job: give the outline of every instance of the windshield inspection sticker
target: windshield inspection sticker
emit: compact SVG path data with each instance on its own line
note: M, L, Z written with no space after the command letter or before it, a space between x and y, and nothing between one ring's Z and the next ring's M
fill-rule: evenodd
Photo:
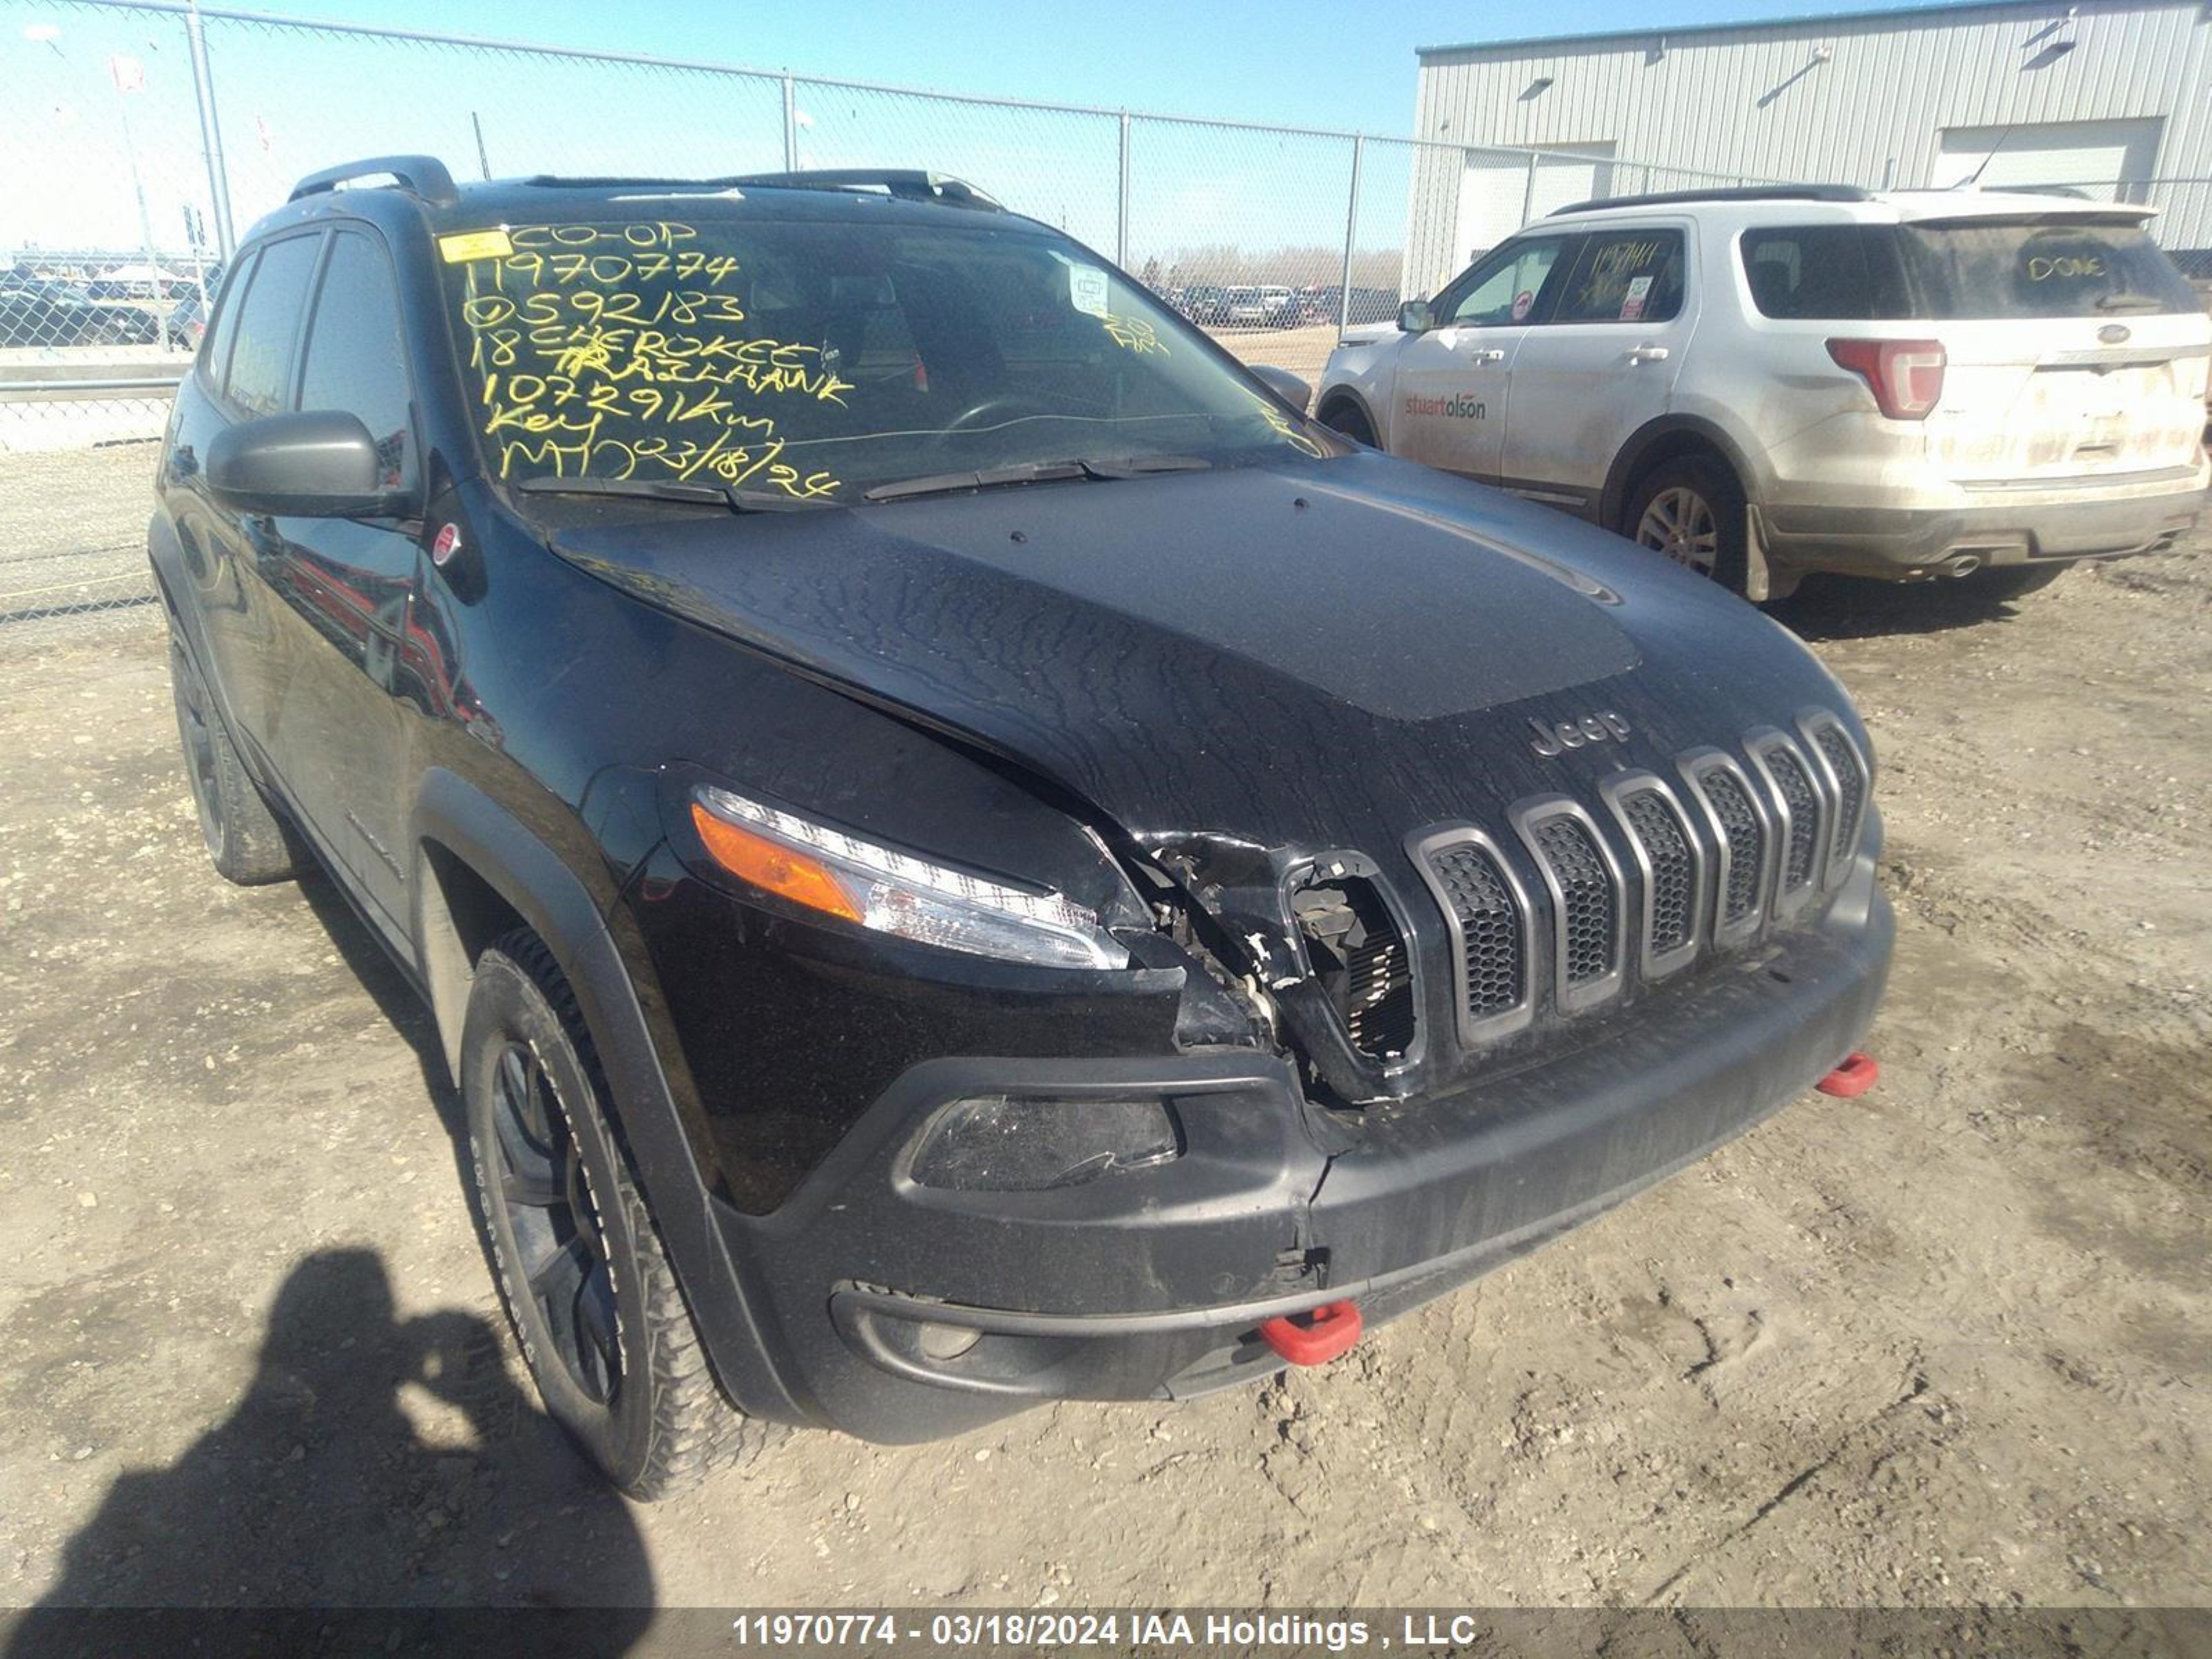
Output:
M1102 268L1072 264L1067 270L1070 304L1076 311L1103 318L1109 315L1109 292L1107 274Z
M1634 277L1628 283L1619 314L1620 320L1637 320L1642 316L1654 279L1649 275Z
M505 228L441 235L438 240L441 253L445 263L465 263L481 259L508 257L513 252L510 234Z

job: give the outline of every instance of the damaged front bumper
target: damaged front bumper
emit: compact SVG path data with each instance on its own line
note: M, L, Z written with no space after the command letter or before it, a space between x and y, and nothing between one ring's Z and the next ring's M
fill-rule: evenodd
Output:
M1862 1042L1887 975L1893 926L1867 858L1820 921L1768 949L1717 961L1664 995L1573 1027L1517 1063L1448 1093L1338 1114L1310 1103L1291 1060L1249 1050L1080 1060L977 1057L926 1060L905 1071L786 1202L763 1216L714 1203L780 1399L738 1403L893 1443L954 1434L1046 1398L1177 1399L1266 1375L1284 1363L1258 1334L1261 1321L1352 1299L1370 1328L1512 1259L1690 1163L1795 1098ZM1177 1126L1176 1152L1046 1190L992 1191L916 1179L919 1150L957 1103L984 1099L1018 1116L1022 1102L1158 1107Z

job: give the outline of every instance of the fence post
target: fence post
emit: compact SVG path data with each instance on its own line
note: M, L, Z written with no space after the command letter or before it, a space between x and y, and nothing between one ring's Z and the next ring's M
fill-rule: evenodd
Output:
M1530 150L1528 156L1521 224L1524 228L1533 221L1540 151Z
M799 167L794 78L787 73L781 76L782 133L784 167L785 172L797 172Z
M1115 263L1126 270L1129 256L1131 118L1127 110L1120 112L1117 164L1118 190Z
M1355 239L1364 155L1364 134L1355 134L1353 140L1340 293L1339 319L1340 332L1349 327L1349 304L1352 289Z
M198 0L188 0L185 21L195 100L201 128L204 160L210 191L210 200L218 251L226 262L234 254L235 241L220 128L213 93L211 70Z

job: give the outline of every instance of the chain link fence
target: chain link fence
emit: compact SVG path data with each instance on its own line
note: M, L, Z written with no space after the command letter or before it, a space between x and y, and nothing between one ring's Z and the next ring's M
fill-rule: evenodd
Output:
M10 190L0 202L0 641L68 614L109 614L147 596L142 560L118 566L111 528L79 534L82 569L70 563L68 521L19 523L41 490L130 477L130 507L142 527L149 458L236 238L307 173L367 154L439 155L459 175L684 176L837 167L919 167L954 174L1106 252L1238 356L1316 377L1341 326L1388 321L1402 299L1428 295L1489 245L1573 199L1765 181L1614 156L1606 146L1549 151L1492 149L936 93L678 60L285 20L166 0L0 0L0 105L12 114ZM2161 209L2157 230L2194 276L2212 283L2212 179L2179 178L2072 188Z

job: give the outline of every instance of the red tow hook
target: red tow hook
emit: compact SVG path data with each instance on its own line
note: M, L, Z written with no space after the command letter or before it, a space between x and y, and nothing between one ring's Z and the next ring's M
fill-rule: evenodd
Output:
M1863 1052L1854 1051L1814 1085L1818 1091L1834 1097L1850 1099L1863 1095L1880 1079L1880 1067L1875 1060Z
M1300 1324L1291 1316L1276 1316L1261 1322L1257 1328L1261 1339L1282 1358L1298 1366L1318 1366L1348 1352L1362 1335L1363 1318L1355 1303L1345 1300L1317 1307L1304 1316L1310 1322Z

